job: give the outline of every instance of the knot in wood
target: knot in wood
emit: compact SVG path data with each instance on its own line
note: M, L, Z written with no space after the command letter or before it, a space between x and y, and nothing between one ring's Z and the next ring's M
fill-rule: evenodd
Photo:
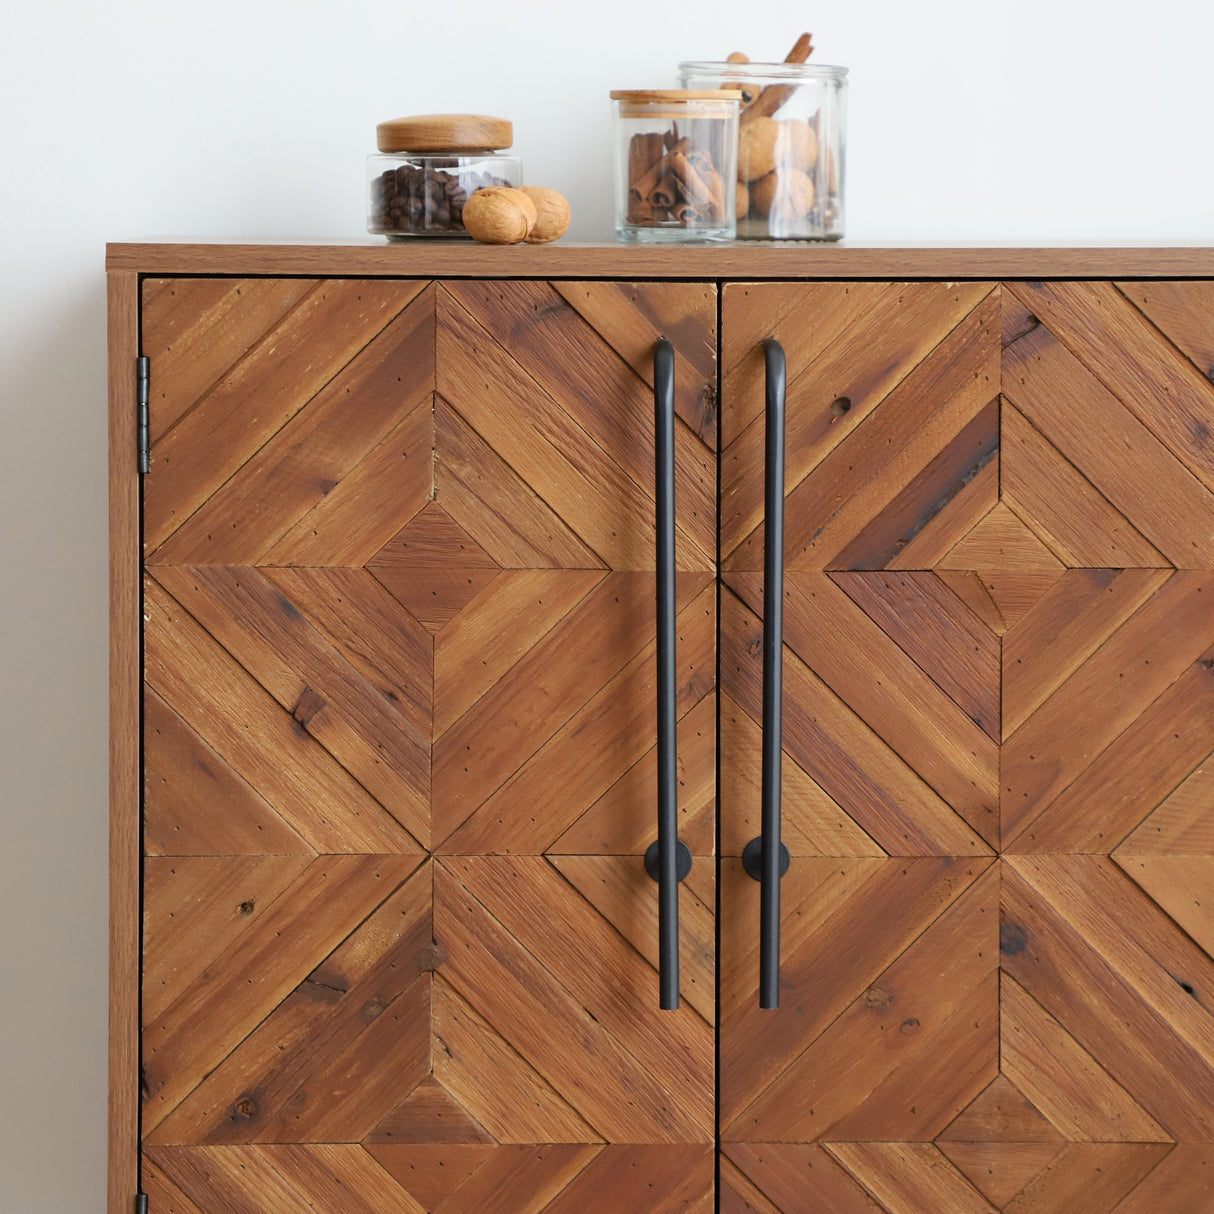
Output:
M864 993L864 1001L867 1008L874 1011L881 1011L889 1007L895 1000L895 992L876 987L870 987Z
M1023 952L1027 945L1028 936L1024 927L1008 921L1000 924L1000 952L1006 955L1015 956Z
M259 1108L257 1101L247 1094L237 1101L233 1108L233 1119L239 1121L249 1121L257 1115Z
M418 964L419 972L431 972L436 970L447 960L447 954L443 945L437 941L433 941L432 943L421 948L418 953Z

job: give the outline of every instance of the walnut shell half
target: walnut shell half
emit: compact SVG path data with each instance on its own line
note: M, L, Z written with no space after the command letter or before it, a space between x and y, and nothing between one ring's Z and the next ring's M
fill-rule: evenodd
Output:
M464 205L462 219L465 228L473 238L483 243L512 244L524 241L537 221L537 209L531 198L520 189L509 187L485 187L473 193Z

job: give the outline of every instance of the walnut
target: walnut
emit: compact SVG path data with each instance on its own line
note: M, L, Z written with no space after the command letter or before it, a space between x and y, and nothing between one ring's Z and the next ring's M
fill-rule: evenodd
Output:
M812 180L800 170L782 168L770 173L751 185L751 200L755 209L760 215L779 220L786 224L802 219L812 209L814 200L814 188Z
M472 237L480 242L499 244L515 244L526 239L537 220L536 206L530 197L521 190L510 187L486 187L474 192L464 205L462 217L465 229Z
M739 221L744 218L749 210L750 202L750 192L746 183L742 181L736 182L736 217Z
M807 172L817 161L819 149L818 137L814 129L808 122L797 119L789 119L781 122L784 136L781 146L786 149L784 158L785 162L798 169Z
M567 200L558 192L552 188L533 186L518 187L534 202L538 217L526 238L528 244L547 243L558 239L567 232L570 221L570 209Z
M770 173L783 158L781 145L782 124L771 117L758 117L742 126L739 138L738 163L738 176L740 180L754 181Z

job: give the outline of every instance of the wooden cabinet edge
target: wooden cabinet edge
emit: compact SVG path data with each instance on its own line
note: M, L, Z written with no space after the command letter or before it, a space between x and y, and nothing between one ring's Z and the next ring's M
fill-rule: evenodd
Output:
M139 746L140 693L139 491L135 436L135 361L138 351L138 274L125 269L108 275L110 590L110 848L109 1081L108 1110L109 1159L108 1214L131 1214L138 1186L140 847Z
M807 242L668 246L629 246L612 243L566 242L548 246L487 246L458 242L398 244L354 240L329 243L118 243L107 246L107 269L152 274L278 275L509 278L737 279L772 280L863 278L881 279L1214 277L1214 246L1131 245L1096 247L938 247L927 245L892 247L876 244L814 244Z

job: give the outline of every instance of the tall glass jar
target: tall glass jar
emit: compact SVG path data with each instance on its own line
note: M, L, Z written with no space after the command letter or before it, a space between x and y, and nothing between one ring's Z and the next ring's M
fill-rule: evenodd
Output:
M426 236L467 238L462 219L463 206L470 194L486 186L522 186L522 162L517 156L501 154L513 141L512 123L503 119L471 114L439 114L400 118L377 125L378 153L368 157L368 232L398 239Z
M739 122L738 175L739 203L737 236L767 239L840 239L844 233L843 192L845 162L846 68L826 65L711 62L684 62L679 65L680 86L689 89L741 89L744 94Z
M615 113L615 223L617 236L621 241L642 242L702 240L732 240L735 236L737 123L741 91L716 89L702 90L632 90L611 92Z

